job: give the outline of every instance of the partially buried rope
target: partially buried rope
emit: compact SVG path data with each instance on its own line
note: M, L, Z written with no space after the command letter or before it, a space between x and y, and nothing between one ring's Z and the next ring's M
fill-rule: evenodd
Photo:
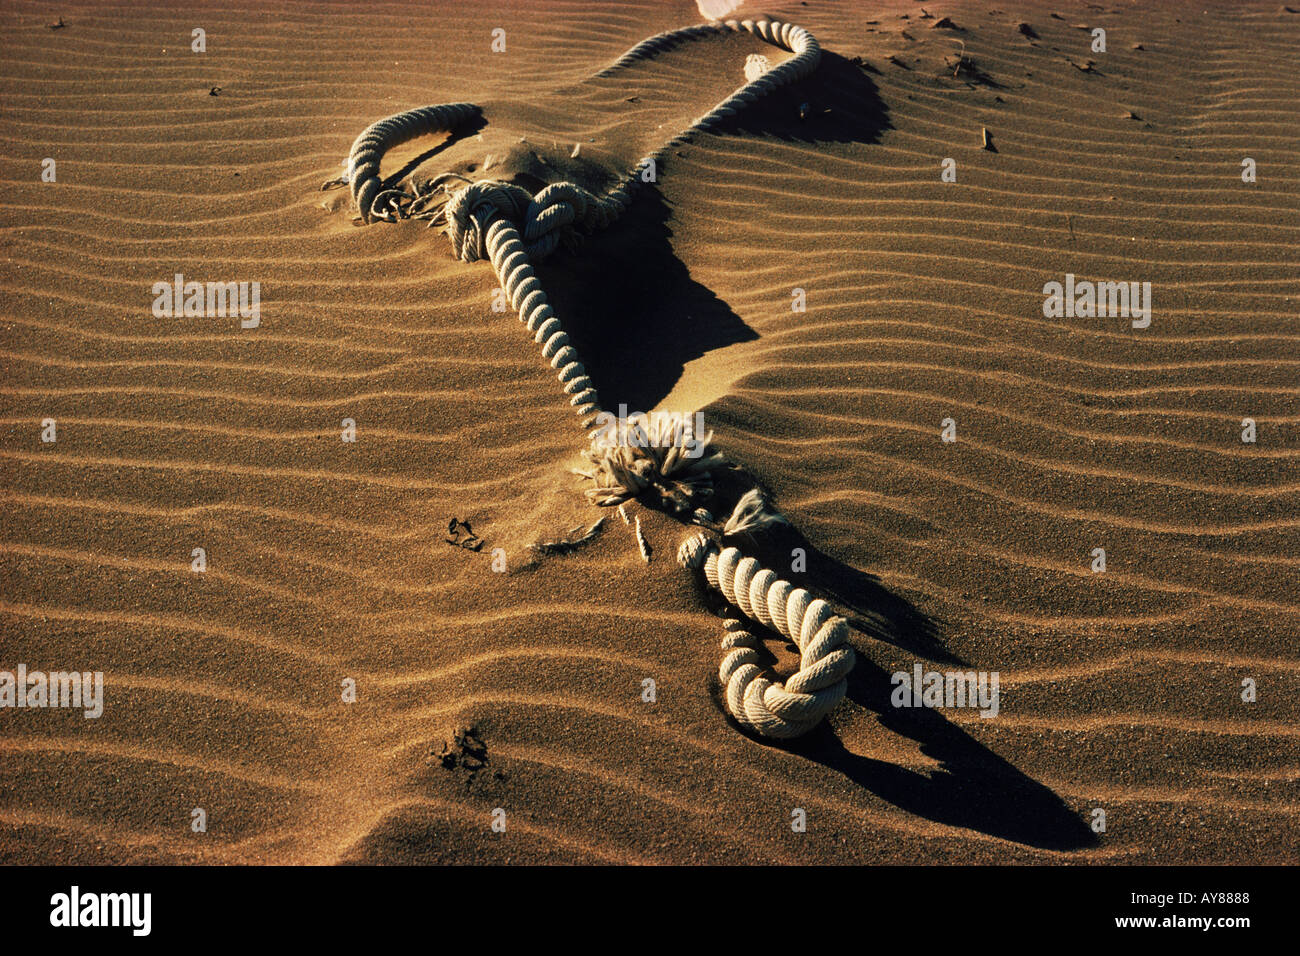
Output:
M727 652L718 671L729 713L744 726L772 738L795 738L812 729L845 695L848 675L855 663L855 651L848 645L849 627L845 619L833 614L829 603L793 585L733 547L721 548L701 532L685 540L678 551L678 561L685 569L702 571L709 585L748 616L795 642L800 650L800 668L783 684L768 679L758 665L760 642L737 616L726 620L722 648Z
M346 180L362 221L426 218L446 225L456 256L466 262L489 258L510 302L542 348L585 428L590 428L601 408L596 390L532 270L531 263L548 257L562 243L571 244L579 233L603 229L625 212L646 168L661 161L669 149L688 141L692 134L712 130L761 97L812 72L820 58L820 47L811 33L793 24L770 20L727 21L666 32L639 43L596 76L608 76L686 40L735 31L745 31L796 55L745 85L653 153L646 155L617 183L598 195L573 182L551 183L535 195L512 183L482 179L454 189L449 185L455 174L444 174L424 184L423 191L411 192L384 186L379 164L386 151L423 134L454 131L481 117L480 107L467 103L423 107L391 116L370 126L355 141L348 160Z
M325 184L347 183L362 223L415 218L445 225L456 256L466 262L489 259L508 299L550 363L585 428L591 428L602 410L596 389L533 270L533 263L549 257L559 246L574 247L580 236L605 228L627 210L646 170L697 133L714 130L765 94L810 75L821 59L817 38L799 26L775 20L730 20L666 32L640 42L595 76L604 78L686 41L731 32L747 32L795 55L770 69L747 67L751 80L658 149L644 157L616 183L598 194L572 182L554 182L534 194L519 185L493 179L472 180L447 172L409 190L386 185L379 172L384 153L423 134L458 131L481 118L481 107L468 103L428 106L393 115L368 127L352 144L345 179ZM679 558L684 567L702 569L708 581L743 612L798 643L801 651L801 669L783 685L765 678L757 664L759 642L738 619L729 620L723 646L728 652L720 671L729 711L744 725L769 737L790 738L811 730L842 697L855 654L847 644L847 622L831 614L827 603L784 581L732 547L720 549L702 534L683 543ZM588 475L597 485L588 495L599 505L613 505L652 492L675 513L711 522L707 511L695 508L695 497L713 490L708 469L722 463L719 456L691 459L675 450L661 454L650 449L604 448L588 453L598 468ZM743 500L733 518L756 527L774 516L741 512L755 504ZM641 555L648 561L650 553L636 520ZM699 436L701 452L711 436Z

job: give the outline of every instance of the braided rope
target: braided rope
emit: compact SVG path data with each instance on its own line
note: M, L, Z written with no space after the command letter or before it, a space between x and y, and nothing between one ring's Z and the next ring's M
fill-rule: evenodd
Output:
M534 195L520 186L496 180L479 180L454 191L447 186L449 172L425 184L423 195L385 186L379 175L382 156L394 147L426 133L452 132L482 115L479 106L467 103L428 106L400 113L372 124L354 142L348 159L346 181L363 222L416 217L445 221L455 255L466 263L488 258L508 299L550 363L584 426L591 429L601 408L594 385L534 274L533 263L550 255L562 244L573 245L579 233L603 229L629 209L634 190L652 179L644 173L697 133L714 131L760 97L810 74L820 61L820 45L810 32L793 24L770 20L730 20L665 32L638 43L595 76L604 78L686 41L741 30L794 54L789 60L758 74L707 113L648 155L600 195L569 181L550 184ZM719 669L729 711L743 725L772 738L794 738L813 728L845 695L847 675L855 663L845 619L833 615L827 603L784 581L732 547L721 549L701 534L684 541L678 556L683 568L702 569L709 583L744 613L796 642L801 652L800 670L783 684L765 678L758 664L760 642L737 617L727 621L722 647L727 652ZM447 196L441 211L423 208L440 191ZM650 559L638 517L636 531L643 558ZM630 475L640 464L624 462Z
M382 183L379 172L382 155L393 148L419 136L439 132L450 132L482 114L479 107L469 102L422 107L394 115L374 123L361 133L354 142L349 154L346 179L351 188L353 200L364 222L369 223L388 216L375 208L376 199L380 198Z
M709 584L746 615L795 642L800 650L800 669L783 684L767 679L758 665L760 642L738 617L727 620L722 649L727 652L718 670L728 710L738 722L764 736L782 739L797 737L812 729L845 696L848 675L855 663L855 652L847 643L849 629L847 621L833 614L828 603L782 579L733 547L721 548L701 533L684 540L677 557L684 569L702 570Z
M491 262L513 307L518 311L519 318L542 347L542 354L558 372L557 377L575 410L583 419L584 427L593 427L600 408L596 390L559 320L554 314L534 273L518 229L507 218L494 217L487 231L487 246Z
M631 204L633 191L645 181L641 173L664 158L668 150L688 141L693 133L712 130L763 95L810 74L820 59L820 46L813 35L801 27L778 21L731 20L665 32L640 42L595 76L605 77L687 40L734 31L745 31L796 55L747 83L681 133L641 159L623 178L599 195L572 182L551 183L534 196L521 187L502 181L480 180L450 192L441 177L429 184L450 193L444 208L431 218L445 219L455 255L465 263L489 258L510 301L557 373L557 377L587 429L601 409L594 386L533 273L531 263L549 257L562 242L576 242L577 231L600 231L623 214ZM379 173L383 153L418 136L436 132L450 132L481 116L481 108L468 102L420 107L372 123L354 142L348 159L346 179L363 223L412 216L415 205L431 199L431 193L420 195L385 187Z

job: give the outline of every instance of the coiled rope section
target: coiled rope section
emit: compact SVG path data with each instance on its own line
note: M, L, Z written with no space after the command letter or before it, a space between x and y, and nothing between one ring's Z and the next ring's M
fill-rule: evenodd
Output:
M845 695L848 675L855 663L855 654L848 642L849 626L845 619L833 614L829 603L782 579L733 547L721 548L701 532L685 540L677 553L680 565L690 570L702 570L708 584L746 615L795 642L800 650L800 669L783 684L769 679L758 665L760 640L746 630L744 622L734 617L726 621L722 649L727 652L718 670L728 711L739 723L765 736L782 739L800 736L813 728Z
M533 195L519 185L483 179L454 190L448 187L449 173L431 180L422 194L384 187L379 165L386 151L424 134L453 131L482 116L478 105L463 103L421 107L383 119L366 129L353 144L348 160L346 178L362 222L370 223L378 219L428 218L445 223L456 256L467 263L488 257L509 301L542 350L585 428L591 428L601 407L595 387L534 274L531 263L548 257L563 242L572 243L579 232L589 233L607 227L630 206L634 190L643 183L642 172L660 162L669 150L688 141L694 133L711 131L768 92L809 75L820 61L820 46L813 35L797 25L773 20L732 20L664 32L639 43L595 76L606 77L682 42L708 35L745 31L796 55L745 85L660 148L642 158L620 181L598 195L572 182L553 183ZM436 189L446 194L445 207L435 212L429 211Z

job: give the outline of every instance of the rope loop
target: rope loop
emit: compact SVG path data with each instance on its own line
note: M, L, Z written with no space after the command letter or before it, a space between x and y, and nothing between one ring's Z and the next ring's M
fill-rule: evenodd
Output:
M745 615L795 642L801 651L799 670L783 684L769 679L759 665L761 643L739 616L727 619L721 648L726 652L718 671L728 711L739 723L763 736L782 740L802 736L818 724L842 699L847 689L847 677L855 663L855 653L848 643L849 627L845 618L834 615L826 602L782 579L733 547L723 548L700 532L684 540L678 550L678 562L688 570L702 571L707 582Z

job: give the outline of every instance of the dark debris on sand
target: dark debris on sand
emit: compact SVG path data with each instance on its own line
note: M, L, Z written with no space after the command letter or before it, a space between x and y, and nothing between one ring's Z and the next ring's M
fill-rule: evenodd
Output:
M474 772L487 766L488 754L486 744L480 739L477 728L459 728L454 731L451 742L444 742L441 750L436 756L443 768L449 770L461 768Z

